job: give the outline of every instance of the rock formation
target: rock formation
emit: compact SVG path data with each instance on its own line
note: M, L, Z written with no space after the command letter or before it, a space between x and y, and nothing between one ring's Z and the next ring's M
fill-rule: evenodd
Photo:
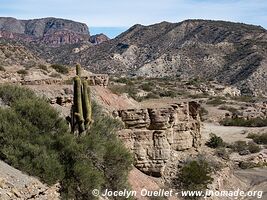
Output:
M119 136L130 150L134 153L135 162L135 166L140 170L147 174L154 176L162 176L165 166L170 160L174 152L178 152L194 148L197 149L201 144L200 124L198 112L199 106L196 102L187 102L174 104L168 107L162 108L153 108L137 109L121 110L114 112L114 116L119 117L123 122L125 126L124 130L120 131Z

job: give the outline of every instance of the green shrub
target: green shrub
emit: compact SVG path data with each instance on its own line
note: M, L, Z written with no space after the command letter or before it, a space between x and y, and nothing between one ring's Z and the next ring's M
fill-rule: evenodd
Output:
M247 142L245 141L237 141L235 142L230 146L232 150L236 151L234 152L239 152L239 153L243 151L247 150Z
M249 119L247 120L248 119L238 118L226 118L224 119L219 123L225 126L237 126L254 127L262 127L267 126L267 118L263 119L258 117L258 118Z
M206 189L208 184L212 182L213 178L211 176L212 169L208 162L202 159L198 159L200 160L194 160L187 163L182 167L180 172L178 178L179 179L181 184L181 188L184 190L204 190Z
M165 91L161 91L159 94L160 97L169 97L173 98L177 96L177 93L175 91L169 90L163 90Z
M28 75L28 71L23 69L19 70L18 69L17 73L23 75Z
M250 134L249 133L248 138L252 139L255 143L260 144L265 144L266 146L267 142L267 131L266 133L256 134Z
M220 106L219 109L222 110L226 110L232 113L238 113L238 110L235 108L231 106L227 106L223 105L224 106Z
M239 167L242 169L248 169L252 168L257 167L257 164L254 163L249 161L242 161L239 163Z
M260 151L261 149L256 143L252 142L247 143L246 141L237 141L233 143L230 147L233 151L237 152L241 155L244 155L250 153L256 153Z
M0 108L0 158L11 165L31 175L39 177L42 181L50 185L59 182L61 186L61 195L63 199L97 199L90 194L93 188L101 189L106 188L117 190L127 188L127 176L132 164L132 158L130 153L116 136L116 131L123 126L119 121L104 115L99 106L93 104L93 115L94 123L86 136L77 138L70 133L66 121L59 117L59 113L55 110L45 101L39 98L30 90L16 86L6 85L0 85L0 98L4 100L10 107L5 108Z
M140 84L140 89L145 90L143 91L148 91L148 92L153 90L154 88L155 90L155 84L151 82L147 82L149 83L145 83L141 85Z
M241 95L243 96L238 96L232 97L232 99L237 101L244 102L251 102L251 103L255 102L255 101L254 97L250 96L245 96Z
M61 78L61 75L58 73L54 73L54 72L49 75L49 76L53 78Z
M4 67L2 66L0 66L0 71L6 71Z
M51 67L57 71L59 73L64 74L68 74L69 72L69 68L66 66L58 64L52 64Z
M208 101L207 100L207 104L215 106L217 106L225 103L225 102L222 97L215 97L217 98L213 98Z
M48 72L48 69L46 65L42 64L41 63L38 67L38 68L47 72Z
M217 156L222 158L226 160L229 160L229 153L226 148L222 147L216 149L216 154Z
M160 96L151 92L149 93L145 96L145 99L159 99L160 97Z
M216 148L225 146L225 144L222 138L218 136L214 135L216 134L211 133L210 135L210 139L206 142L206 145L211 148Z
M250 152L251 153L256 153L260 152L261 149L260 146L253 142L249 142L248 145L248 149Z
M10 105L16 101L20 99L34 99L36 96L33 91L30 90L26 88L13 85L5 84L1 84L0 87L0 96L2 100L5 104Z

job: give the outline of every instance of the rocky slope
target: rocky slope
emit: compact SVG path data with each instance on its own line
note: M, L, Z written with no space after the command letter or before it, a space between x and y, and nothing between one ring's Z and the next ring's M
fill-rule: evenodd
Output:
M37 199L42 200L51 199L55 200L60 199L59 197L60 195L58 191L59 189L59 185L57 184L53 186L48 187L48 186L42 183L36 178L29 176L14 168L5 163L0 160L0 199L3 200L14 200Z
M0 38L10 39L18 41L30 42L34 42L38 44L45 44L49 46L57 46L67 44L74 44L92 41L98 44L109 39L103 34L101 34L94 36L90 39L90 35L88 26L86 24L69 20L49 17L50 18L46 18L27 20L19 20L14 18L8 17L0 17Z
M267 63L266 59L267 35L267 31L261 27L250 25L220 21L194 20L189 20L179 23L172 23L164 22L149 26L135 25L128 30L109 42L104 43L94 48L89 48L76 54L72 54L65 62L72 62L78 59L91 70L97 72L105 72L119 74L127 74L152 77L157 76L178 76L182 78L195 77L210 79L216 79L223 83L235 85L242 89L242 93L266 93L267 84L266 81ZM56 61L63 61L59 59Z
M175 76L185 79L189 78L214 79L225 84L237 86L241 90L242 94L267 95L267 62L266 58L267 54L267 31L262 27L250 25L220 21L198 20L188 20L178 23L172 23L164 22L148 26L139 25L135 25L111 41L103 34L92 36L89 35L88 27L84 24L67 20L52 18L48 18L33 20L17 20L13 18L0 18L0 37L14 41L19 42L24 46L31 50L34 54L50 63L55 63L72 64L79 62L93 72L100 73L104 73L133 75L151 77Z

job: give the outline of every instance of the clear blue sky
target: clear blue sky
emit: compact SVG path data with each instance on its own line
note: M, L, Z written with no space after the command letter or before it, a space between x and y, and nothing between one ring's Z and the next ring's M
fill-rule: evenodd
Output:
M267 0L0 0L0 16L9 16L21 19L28 19L46 17L57 17L70 19L86 23L89 27L92 34L103 32L112 38L129 27L137 23L147 25L163 21L178 22L187 19L203 19L224 20L259 25L267 29Z

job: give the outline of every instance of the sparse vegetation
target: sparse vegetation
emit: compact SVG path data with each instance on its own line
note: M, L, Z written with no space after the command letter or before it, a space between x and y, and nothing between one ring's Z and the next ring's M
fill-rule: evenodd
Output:
M248 142L248 143L245 141L238 141L234 142L231 146L230 144L230 148L234 151L237 152L241 155L245 155L251 153L256 153L260 151L261 149L256 143L252 142Z
M0 159L19 169L32 175L37 176L43 181L48 184L53 184L60 181L61 187L61 194L63 199L96 199L91 195L92 188L109 188L113 190L118 190L127 187L127 174L131 167L132 159L130 154L123 145L116 137L115 133L121 126L120 122L102 114L101 108L95 104L93 106L94 122L87 135L81 138L69 133L69 129L65 120L59 117L59 113L52 108L45 100L39 98L30 90L16 86L6 85L0 85L0 97L4 103L11 107L0 108Z
M264 118L256 118L249 119L239 118L226 118L224 119L219 123L225 126L237 126L254 127L262 127L267 126L267 118L263 119Z
M53 72L53 74L52 72L49 76L53 78L61 78L61 75L58 73Z
M0 71L6 71L4 67L2 66L0 66Z
M200 117L201 122L202 121L205 121L207 118L208 112L209 114L208 110L201 106L200 109L199 113Z
M206 160L202 159L195 159L197 160L192 160L188 162L182 167L178 176L180 187L181 189L194 191L197 190L204 190L206 189L208 184L212 182L213 178L211 176L212 171L212 167Z
M20 69L22 70L18 70L17 73L21 75L28 75L28 71L24 69Z
M250 96L246 96L242 95L243 96L238 96L232 97L233 100L243 102L253 102L251 103L255 102L255 101L254 97Z
M207 101L207 104L215 106L218 106L225 103L224 98L222 97L214 97L216 98L212 98Z
M48 69L46 65L42 64L38 65L38 68L47 72L48 72Z
M220 147L216 149L216 154L217 156L222 158L226 160L230 159L229 158L229 154L230 154L228 150L224 147Z
M211 133L210 135L210 139L206 142L206 145L211 148L216 148L225 146L225 144L222 138L218 136L214 135L216 134Z
M263 144L266 145L267 143L267 132L263 133L261 133L255 134L257 133L251 134L252 133L248 134L248 138L252 139L255 143L259 144Z
M69 68L66 66L58 64L52 64L51 67L57 71L59 73L64 74L68 74L69 72Z
M230 106L223 105L218 108L221 110L226 110L232 113L238 113L238 109L235 108L231 106Z

